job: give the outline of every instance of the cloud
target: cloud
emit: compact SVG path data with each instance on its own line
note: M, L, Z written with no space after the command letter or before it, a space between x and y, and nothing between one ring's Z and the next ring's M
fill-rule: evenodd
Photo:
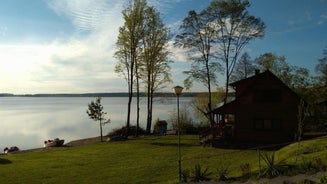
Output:
M74 34L69 39L64 42L55 40L50 44L45 46L40 52L43 56L42 61L34 63L37 67L34 72L31 80L33 81L35 86L39 91L43 91L51 86L55 86L57 90L67 89L71 92L90 92L123 91L121 86L119 90L117 84L111 84L109 88L107 83L122 82L114 72L114 66L116 61L113 57L116 39L118 35L118 29L122 22L121 13L123 1L98 1L88 0L84 1L72 0L54 0L49 2L49 7L60 16L68 18L76 29ZM60 93L67 91L56 91Z
M119 27L124 23L121 12L126 5L126 1L116 0L99 1L89 0L53 0L47 1L50 9L51 10L71 23L74 28L71 35L64 40L59 38L45 43L40 43L32 44L26 42L12 45L0 45L0 57L3 61L0 64L0 80L2 92L6 92L18 94L31 93L73 93L96 92L117 92L126 91L126 81L114 73L114 67L117 61L113 56L116 49L115 44L117 39ZM149 0L149 5L153 5L163 14L171 10L174 2L180 2L180 0L164 0L164 3L153 0ZM173 61L186 61L184 50L179 48L174 48L171 42L167 45L172 53L171 57ZM171 28L176 28L177 21L169 24ZM7 31L3 29L4 35Z
M103 28L109 26L107 25L118 20L119 21L120 19L116 17L122 10L123 1L117 0L105 1L83 0L84 1L76 0L54 0L49 2L49 7L55 11L59 15L66 17L70 19L77 30L84 31L91 31Z
M318 21L318 25L320 25L324 24L325 21L327 21L327 13L320 15L320 20Z

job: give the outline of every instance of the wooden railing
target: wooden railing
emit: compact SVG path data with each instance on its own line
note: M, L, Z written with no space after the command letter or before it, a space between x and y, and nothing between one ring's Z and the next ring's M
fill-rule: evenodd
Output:
M200 144L203 145L207 145L211 144L215 141L220 141L222 139L223 133L223 129L225 125L223 124L217 124L215 126L202 131L199 135Z

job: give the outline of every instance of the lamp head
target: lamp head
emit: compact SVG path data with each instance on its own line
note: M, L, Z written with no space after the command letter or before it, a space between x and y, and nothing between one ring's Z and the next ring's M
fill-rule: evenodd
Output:
M175 86L174 88L173 86L174 92L174 93L178 96L182 93L183 87L179 86Z

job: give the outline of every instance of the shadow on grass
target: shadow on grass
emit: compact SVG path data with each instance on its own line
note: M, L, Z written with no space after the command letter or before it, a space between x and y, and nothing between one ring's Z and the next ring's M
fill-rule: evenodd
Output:
M150 143L153 144L151 145L162 146L168 146L177 147L178 145L178 143L165 143L159 142ZM192 147L195 145L193 144L189 144L181 143L181 145L179 146L186 147Z
M13 163L11 161L6 159L1 159L0 157L0 164L2 165L9 164Z
M281 149L284 147L289 145L290 144L289 142L287 143L269 144L250 143L242 142L244 143L235 143L221 142L217 142L211 145L215 148L226 149L232 149L249 150L258 150L271 151L276 151Z

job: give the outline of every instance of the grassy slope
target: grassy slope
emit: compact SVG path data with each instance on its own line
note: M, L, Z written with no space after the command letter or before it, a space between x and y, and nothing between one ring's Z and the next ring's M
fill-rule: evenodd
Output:
M177 145L177 136L153 137L151 136L123 142L98 143L83 146L63 148L39 150L20 154L4 155L0 156L0 179L1 183L95 183L132 183L177 183L178 178ZM216 176L217 170L220 166L227 167L231 170L230 176L240 176L240 165L246 163L250 163L252 170L257 170L257 165L258 155L256 150L227 150L211 148L203 148L198 145L198 137L186 135L182 137L182 169L192 169L198 162L201 166L208 167ZM327 158L327 138L301 142L301 152L305 157L312 158L322 158L326 164ZM288 159L289 162L293 162L297 143L286 147L276 152L278 159Z

